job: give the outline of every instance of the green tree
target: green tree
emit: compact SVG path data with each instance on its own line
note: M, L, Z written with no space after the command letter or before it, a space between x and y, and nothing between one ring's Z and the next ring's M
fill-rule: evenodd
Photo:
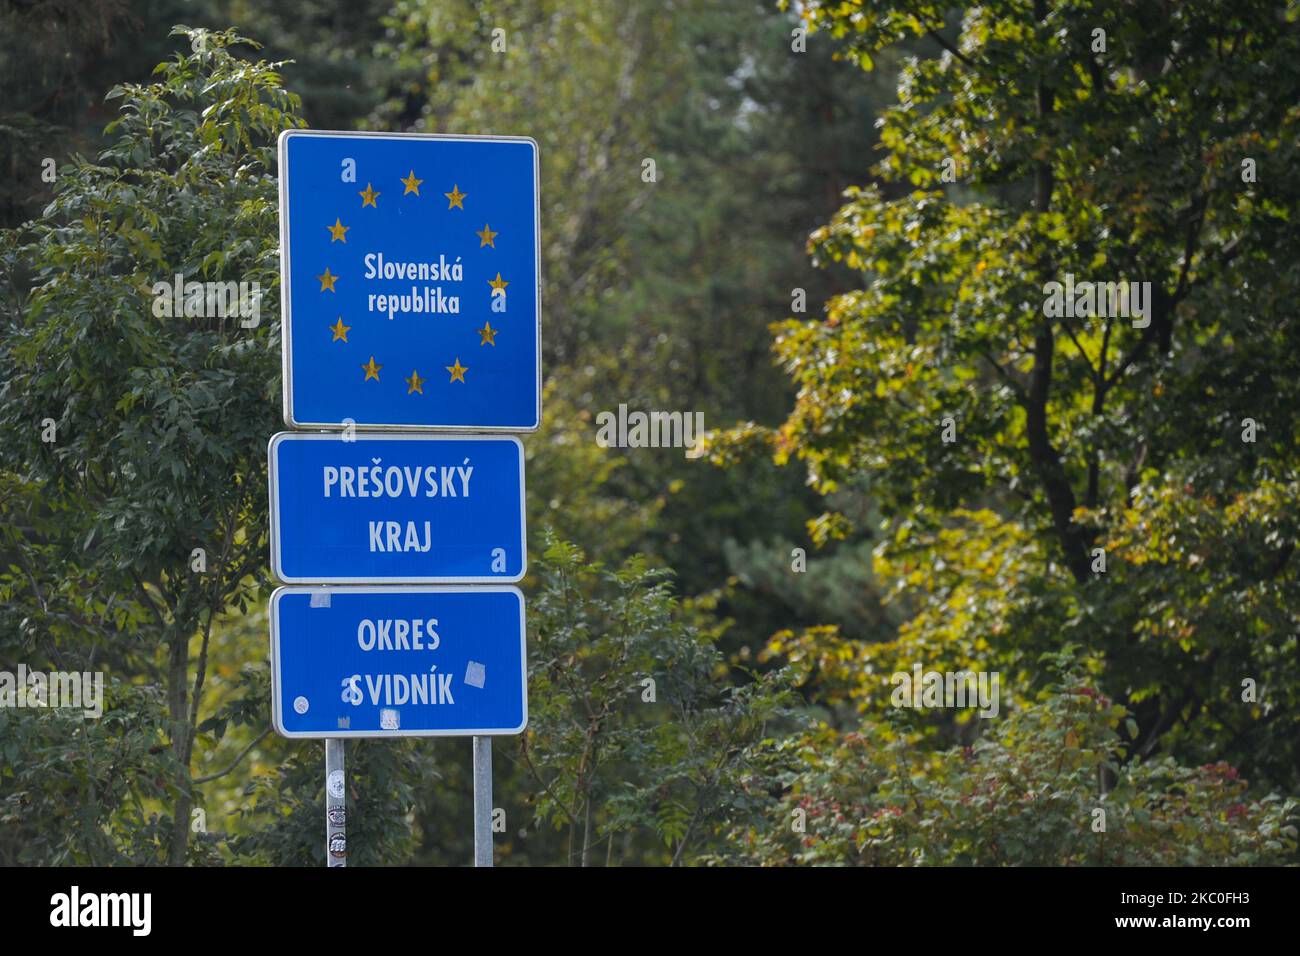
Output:
M181 54L160 66L157 83L115 87L122 114L109 128L116 141L94 162L79 158L63 167L47 215L5 236L4 269L11 294L4 302L0 418L3 440L5 551L17 556L5 578L9 621L41 657L161 689L157 695L122 693L139 706L130 721L113 721L125 746L147 728L167 754L154 760L157 781L117 807L112 800L130 780L102 779L116 764L89 757L80 774L82 810L107 821L165 793L169 808L154 838L162 860L178 865L187 859L195 794L191 772L214 622L224 611L256 601L266 578L265 440L275 430L278 365L274 315L278 271L274 142L279 132L296 125L296 98L281 88L276 64L238 60L226 48L243 39L226 32L202 34L204 52ZM260 283L262 318L158 316L153 287L179 273L187 279ZM79 862L112 862L87 843Z
M783 671L764 675L741 687L729 686L725 663L715 644L721 629L702 608L677 605L664 579L666 574L637 556L612 572L590 563L575 547L548 537L540 589L529 608L534 635L530 649L530 724L519 743L517 761L537 819L565 831L569 865L645 862L686 863L717 843L725 823L748 815L759 806L739 785L753 773L752 758L769 722L783 715L788 694Z
M830 35L845 58L869 70L878 54L904 39L933 45L899 70L899 103L882 117L884 187L862 187L809 243L815 260L856 275L856 289L831 298L820 321L787 320L777 330L778 358L800 390L793 411L780 430L740 429L735 442L769 441L779 460L799 458L823 493L865 481L885 516L876 564L905 619L897 641L857 649L862 700L881 702L884 675L918 660L1010 672L1017 686L1035 686L1039 653L1073 640L1106 662L1100 682L1134 717L1124 743L1130 760L1166 753L1200 763L1224 758L1261 784L1295 788L1300 757L1296 540L1297 328L1288 306L1296 291L1296 102L1300 76L1295 10L1274 2L1151 4L1033 0L971 7L954 28L938 4L807 4L802 10L815 38ZM1149 318L1066 314L1049 303L1052 285L1074 280L1150 282ZM830 520L819 528L832 538L850 523ZM1242 687L1247 677L1268 690L1251 699ZM1246 418L1266 426L1251 443Z

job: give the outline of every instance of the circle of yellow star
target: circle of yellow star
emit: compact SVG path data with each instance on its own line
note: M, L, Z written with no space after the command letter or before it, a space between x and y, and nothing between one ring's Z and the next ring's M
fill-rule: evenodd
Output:
M329 327L333 333L332 342L340 340L347 342L347 333L352 328L344 325L340 316L337 321L336 325Z
M465 384L464 373L469 369L460 365L458 357L457 356L454 366L445 367L451 374L450 382L460 381Z
M327 291L336 292L335 283L339 277L331 274L328 266L324 273L316 277L321 283L321 287L320 291Z
M463 200L468 195L460 192L458 188L458 184L454 184L452 192L443 194L449 199L449 204L448 209L457 208L464 209L463 204Z
M384 366L376 364L372 354L368 363L361 366L365 372L365 379L362 381L367 381L373 378L379 382L379 370Z
M419 185L424 181L415 177L413 170L411 170L406 178L398 179L404 184L405 188L403 195L414 193L419 197Z
M336 223L332 226L326 226L331 233L331 242L338 241L346 242L345 234L350 227L343 226L340 220L336 216Z
M365 190L359 192L363 199L363 208L368 205L377 209L376 199L381 193L373 190L369 181Z
M494 280L488 280L490 286L493 288L494 292L503 292L508 284L508 281L502 279L499 270Z
M484 229L475 233L481 239L480 248L487 246L495 248L494 239L499 233L491 230L488 224L485 223Z
M476 331L480 334L481 340L480 345L490 344L495 346L495 336L499 331L499 329L494 329L490 326L490 322L485 321L485 327Z
M413 370L411 376L404 379L408 386L408 394L415 392L423 395L422 387L424 380L418 374L418 370Z

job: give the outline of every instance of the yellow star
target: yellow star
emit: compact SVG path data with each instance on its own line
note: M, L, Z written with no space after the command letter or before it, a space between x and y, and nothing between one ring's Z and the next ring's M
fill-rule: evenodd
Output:
M368 182L366 190L359 192L363 199L363 208L368 205L377 209L376 199L381 193L373 190L371 184Z
M404 184L405 188L403 195L414 193L419 197L419 185L424 181L415 177L412 169L407 178L398 180Z
M321 292L328 290L332 292L336 291L334 284L339 277L331 274L328 267L323 274L316 277L321 283Z
M340 340L347 342L347 333L351 328L343 324L340 316L337 321L336 325L330 327L333 334L332 342Z
M484 229L475 233L481 239L480 248L484 246L489 246L495 249L494 240L495 236L500 233L491 231L489 225L485 223Z
M494 289L494 294L499 291L503 292L509 283L501 278L499 270L494 280L488 280L490 285Z
M331 242L336 241L341 241L346 243L345 235L350 227L343 226L340 221L336 216L336 223L332 226L326 226L331 233Z
M458 357L457 356L454 366L445 367L451 374L450 382L454 382L458 380L465 384L464 373L469 369L460 365Z
M423 394L422 387L424 380L418 375L418 371L413 370L412 375L404 380L409 385L408 394L416 392Z
M481 337L480 345L489 344L495 345L494 339L499 330L490 328L490 322L485 321L484 328L477 330Z
M452 192L443 194L449 199L449 205L448 209L457 208L464 209L463 204L463 200L468 194L461 193L458 189L458 184L454 184Z
M368 381L372 378L379 382L379 370L384 366L376 364L372 355L368 363L361 366L365 372L365 377L364 381Z

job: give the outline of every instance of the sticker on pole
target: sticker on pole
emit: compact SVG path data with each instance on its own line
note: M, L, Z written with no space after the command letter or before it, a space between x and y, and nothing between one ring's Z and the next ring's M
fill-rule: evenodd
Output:
M526 570L523 448L516 437L362 434L286 433L276 434L269 443L269 464L272 572L285 583L506 583L521 580ZM332 597L326 592L310 597L327 608Z
M537 146L528 138L296 131L282 133L279 147L284 415L289 427L358 427L531 432L540 421L540 244Z
M521 733L527 723L526 664L523 594L511 586L463 588L405 586L333 588L328 606L312 606L310 588L282 587L273 593L270 604L273 722L278 734L293 738L509 735ZM304 698L310 705L303 710L285 703Z

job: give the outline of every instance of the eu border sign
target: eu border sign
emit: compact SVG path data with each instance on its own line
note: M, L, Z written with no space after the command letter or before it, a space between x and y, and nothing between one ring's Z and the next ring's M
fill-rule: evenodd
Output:
M284 414L289 428L357 427L486 431L532 431L540 421L540 247L537 145L528 138L296 131L282 133L279 144Z
M282 433L269 440L271 570L282 582L314 584L335 583L506 583L521 580L526 570L523 444L514 436L447 436L376 433Z
M521 733L527 722L524 598L517 587L460 588L431 587L339 588L284 587L275 591L270 600L273 726L284 737L486 736Z

